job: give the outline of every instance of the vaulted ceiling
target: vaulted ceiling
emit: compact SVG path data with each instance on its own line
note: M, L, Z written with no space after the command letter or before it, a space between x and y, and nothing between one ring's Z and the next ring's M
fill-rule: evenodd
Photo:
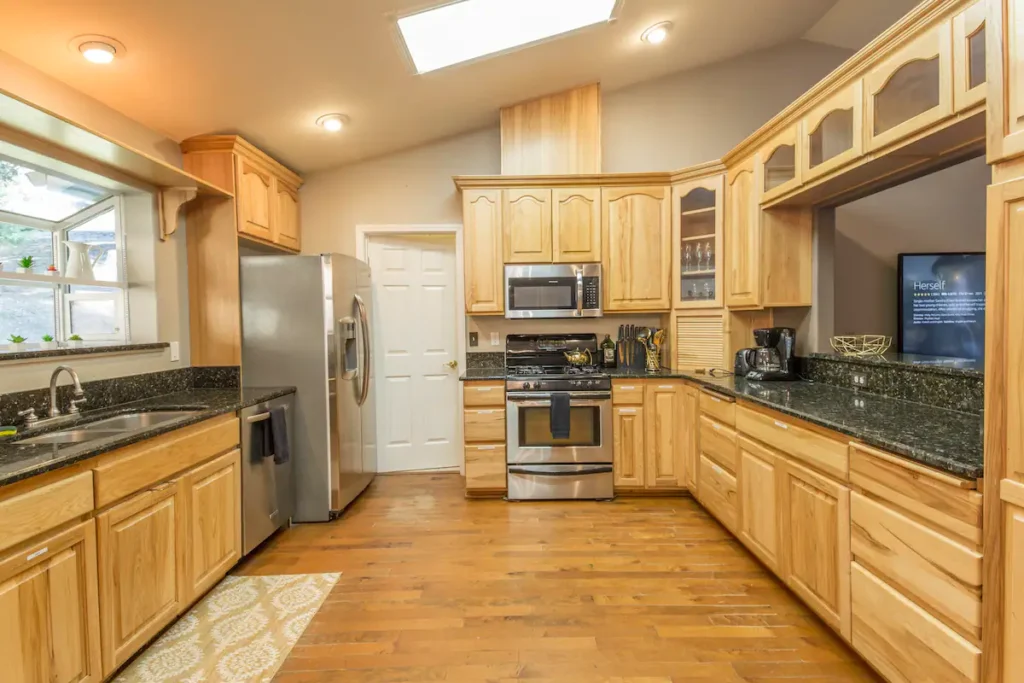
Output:
M500 106L597 80L608 90L794 40L817 27L821 42L831 42L850 13L829 20L830 11L851 3L847 0L623 0L615 21L509 54L419 76L409 66L394 28L394 16L424 7L424 0L170 0L79 0L75 2L0 0L0 49L176 140L210 132L238 132L302 173L382 154L495 123ZM80 34L111 35L126 46L127 54L107 66L90 65L67 45ZM676 25L668 41L658 48L639 41L644 28L668 19ZM331 136L313 124L316 118L327 112L344 112L352 121L343 133ZM860 18L872 36L882 28L866 14ZM912 0L892 0L912 7Z

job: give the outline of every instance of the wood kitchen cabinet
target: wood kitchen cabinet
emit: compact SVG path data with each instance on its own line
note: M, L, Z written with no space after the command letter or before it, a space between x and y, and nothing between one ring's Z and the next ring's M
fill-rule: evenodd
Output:
M613 453L614 487L643 489L646 483L645 470L645 427L644 418L645 408L641 405L636 406L613 406Z
M685 419L684 406L684 390L682 381L654 381L647 381L645 389L644 410L645 432L645 449L644 480L647 488L680 488L685 486L685 466L689 433Z
M88 520L59 533L53 534L0 561L0 652L5 680L16 682L63 683L99 683L103 678L101 662L96 563L95 523Z
M238 231L243 234L269 242L273 241L272 221L271 216L275 201L272 175L244 157L239 157L236 163L237 174L236 187L236 196L238 219Z
M502 190L466 190L463 194L464 236L464 256L466 311L468 315L493 314L504 314L503 232L502 225Z
M673 224L673 236L672 241L674 253L672 283L674 308L682 309L721 308L723 299L721 274L724 261L723 249L725 178L722 173L710 177L691 181L674 186L672 190Z
M953 17L953 60L954 110L959 113L986 100L987 68L986 61L987 5L985 0L978 0L963 11Z
M597 187L582 187L578 188L556 188L552 190L552 219L553 263L588 263L601 261L601 190Z
M681 422L684 428L683 441L683 463L682 470L683 480L682 485L692 492L696 491L699 450L697 422L699 418L699 389L689 384L683 382L682 391L682 417Z
M1002 668L1003 680L1007 683L1024 680L1024 650L1019 646L1024 640L1024 508L1012 503L1004 502L1004 537L1005 541L1003 615L1004 642ZM1012 486L1017 482L1009 482L1010 487L1017 490L1017 498L1024 496L1024 485Z
M548 189L532 188L534 189L507 189L502 191L503 251L505 264L544 264L552 262L552 191Z
M987 4L986 49L989 64L992 68L991 73L987 73L988 159L990 164L1024 155L1024 22L1024 0L990 0Z
M738 535L747 547L753 552L773 571L779 572L779 547L783 536L782 521L778 503L780 496L778 490L782 478L780 464L784 465L784 459L770 449L748 438L740 436L738 444L737 484L739 492L739 513Z
M299 197L297 189L279 181L275 181L275 220L273 224L276 231L273 238L276 243L298 252L301 247L301 223Z
M724 240L726 251L726 305L730 308L757 308L761 306L760 287L760 214L759 201L760 195L756 173L756 159L751 157L728 171L726 192L727 204Z
M613 423L613 456L616 488L638 492L644 490L681 490L687 486L687 477L696 477L697 439L697 400L696 389L681 379L613 379L612 399Z
M802 141L799 126L794 125L782 131L763 147L758 155L759 173L762 185L760 189L762 202L767 202L797 188L801 183L801 167L798 162L802 153L801 145Z
M185 569L186 599L189 603L213 587L242 556L241 522L241 451L235 450L188 472L183 482L187 513L188 536L190 540L185 549Z
M602 188L602 254L604 289L604 310L609 312L644 311L668 311L671 307L671 277L672 267L670 199L672 190L665 186Z
M858 159L863 154L863 80L858 80L843 88L809 111L800 122L802 141L799 149L800 171L804 182L809 182L832 172L841 167Z
M467 381L463 383L465 460L465 483L467 496L494 496L503 494L507 488L506 474L507 470L506 447L505 382L500 381Z

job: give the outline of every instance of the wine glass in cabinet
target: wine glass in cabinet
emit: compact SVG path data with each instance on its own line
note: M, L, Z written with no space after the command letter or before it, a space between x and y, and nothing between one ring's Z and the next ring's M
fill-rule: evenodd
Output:
M720 308L722 304L722 288L721 284L724 181L724 175L715 175L684 182L673 186L673 242L675 254L673 261L673 285L674 309L696 308Z

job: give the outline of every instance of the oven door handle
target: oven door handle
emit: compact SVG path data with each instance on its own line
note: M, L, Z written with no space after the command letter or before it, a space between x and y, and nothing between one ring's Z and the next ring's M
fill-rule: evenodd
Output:
M584 295L584 280L582 268L576 270L576 290L577 306L576 317L582 317L583 313Z
M508 466L508 474L517 474L537 476L556 477L561 477L613 473L613 465L607 465L585 466L568 470L557 470L545 471L543 466Z
M532 407L538 407L549 406L551 402L551 394L543 393L532 393L526 394L508 393L507 398L508 402L513 403L517 406ZM572 396L570 399L570 406L586 406L599 405L611 399L611 393L596 393L583 396Z

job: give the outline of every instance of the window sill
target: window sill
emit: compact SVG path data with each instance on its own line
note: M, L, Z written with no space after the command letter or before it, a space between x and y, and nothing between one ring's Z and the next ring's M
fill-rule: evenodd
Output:
M90 356L108 354L160 351L169 347L169 343L165 342L142 344L125 344L94 342L85 344L81 347L75 348L65 347L45 350L37 349L27 349L16 351L9 351L0 346L0 362L44 359L71 356Z

